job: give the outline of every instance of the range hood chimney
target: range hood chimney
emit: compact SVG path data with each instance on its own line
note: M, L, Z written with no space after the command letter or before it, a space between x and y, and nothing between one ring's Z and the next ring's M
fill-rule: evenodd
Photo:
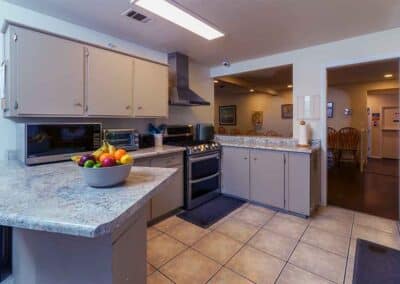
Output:
M206 101L189 88L189 61L187 56L180 53L177 52L168 54L169 74L169 105L186 106L193 106L210 105L210 103Z

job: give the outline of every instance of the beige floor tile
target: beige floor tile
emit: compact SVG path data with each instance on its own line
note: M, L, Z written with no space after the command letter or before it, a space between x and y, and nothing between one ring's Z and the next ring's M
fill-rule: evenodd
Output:
M306 243L326 250L344 256L342 257L347 257L348 254L350 238L348 237L344 237L319 229L315 227L309 227L304 234L301 240Z
M185 221L175 216L172 216L154 225L155 228L159 230L164 232L172 227L177 225Z
M274 214L278 213L276 211L269 208L264 207L260 205L255 204L251 204L251 203L247 205L247 207L248 209L257 210L267 214Z
M299 268L289 263L288 263L283 270L277 282L275 283L280 284L300 284L298 283L305 284L333 284L334 282L329 281L319 276L312 273Z
M342 208L331 206L320 206L317 211L314 217L321 216L332 218L346 223L352 223L354 219L355 212L353 211Z
M293 239L298 240L304 232L308 225L306 224L302 224L298 222L295 222L283 217L276 215L264 226L264 228L276 233L289 237Z
M159 272L157 270L156 272L147 277L147 284L173 284L173 282L171 281Z
M242 243L235 240L227 236L216 231L214 231L209 234L203 238L192 247L198 251L216 261L221 264L225 264L234 254L236 254L243 245Z
M156 271L156 269L151 264L147 263L146 262L147 266L147 275L149 275Z
M244 276L250 280L257 283L264 283L266 284L275 282L285 264L285 262L271 255L269 255L253 248L248 246L245 246L230 260L226 266L236 272Z
M348 222L348 223L343 222L336 219L331 218L323 216L318 216L320 217L313 218L310 224L310 226L318 228L326 231L346 237L350 236L352 227L352 223Z
M245 208L239 211L237 214L233 215L233 217L242 221L246 222L255 226L262 226L264 225L274 216L275 212L273 211L264 211L256 209L252 209L250 205Z
M191 283L195 284L200 283L205 283L222 267L219 264L204 256L192 249L188 249L183 253L169 262L161 268L161 272L167 276L176 283Z
M209 231L185 221L181 223L166 230L166 233L172 237L184 243L189 246L193 245L194 243L200 239L209 232Z
M354 258L350 258L350 256L347 261L346 271L345 280L344 284L352 284L353 282L354 264Z
M235 218L231 218L216 228L216 232L217 231L226 235L238 241L242 242L246 242L257 232L258 228L258 227L239 220Z
M386 246L397 249L400 249L400 238L398 234L392 234L377 230L370 227L368 227L361 225L355 224L353 228L352 234L352 238L355 239L359 238L362 239L367 240Z
M309 224L310 222L310 218L305 218L297 216L287 213L281 212L279 212L275 215L283 218L288 219L288 220L302 224Z
M324 278L337 283L343 283L344 279L346 262L346 258L340 256L307 244L302 242L300 242L292 255L289 260L290 263L295 265L300 268L318 275Z
M296 246L297 244L297 240L281 235L265 229L261 229L249 242L248 244L253 247L286 261Z
M154 266L158 268L177 255L183 251L187 247L185 245L174 239L164 234L154 238L147 243L147 261Z
M378 217L362 213L356 213L354 222L357 224L369 227L378 230L393 234L394 234L398 233L396 221L392 220Z
M230 215L224 217L209 227L208 229L211 231L215 230L217 227L221 225L225 222L231 218L231 214L228 214Z
M147 239L148 241L153 238L162 234L162 232L152 227L148 228L147 229Z
M224 268L223 268L206 284L251 284L252 282L228 269Z

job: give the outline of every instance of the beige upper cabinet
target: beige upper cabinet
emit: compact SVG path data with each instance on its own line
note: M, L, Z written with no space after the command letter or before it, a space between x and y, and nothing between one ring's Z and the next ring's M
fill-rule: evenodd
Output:
M133 115L136 117L168 117L168 67L163 65L153 63L138 59L134 59L134 72L133 79L134 77L133 90Z
M12 95L10 106L14 115L70 116L76 116L83 115L84 109L84 49L80 44L27 29L11 26L7 33L6 48L7 52L9 73L11 86L8 90Z
M133 73L133 58L117 53L93 47L86 47L87 64L87 79L86 83L87 89L87 114L93 116L132 116Z

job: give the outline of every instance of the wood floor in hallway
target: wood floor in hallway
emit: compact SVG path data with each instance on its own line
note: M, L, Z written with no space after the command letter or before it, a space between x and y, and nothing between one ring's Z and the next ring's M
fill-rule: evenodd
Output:
M367 167L363 173L352 163L343 163L339 166L330 166L328 170L328 204L337 206L386 218L398 220L399 208L399 164L398 160L384 159L369 159Z

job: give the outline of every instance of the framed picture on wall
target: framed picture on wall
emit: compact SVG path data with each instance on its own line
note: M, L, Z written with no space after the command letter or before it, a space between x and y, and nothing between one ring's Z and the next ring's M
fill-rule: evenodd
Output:
M327 105L327 117L329 118L333 118L334 108L334 103L332 102L328 102Z
M219 109L219 124L222 125L236 125L236 105L230 105L228 106L220 106Z
M284 119L292 119L293 117L293 104L282 104L281 107L281 118Z

